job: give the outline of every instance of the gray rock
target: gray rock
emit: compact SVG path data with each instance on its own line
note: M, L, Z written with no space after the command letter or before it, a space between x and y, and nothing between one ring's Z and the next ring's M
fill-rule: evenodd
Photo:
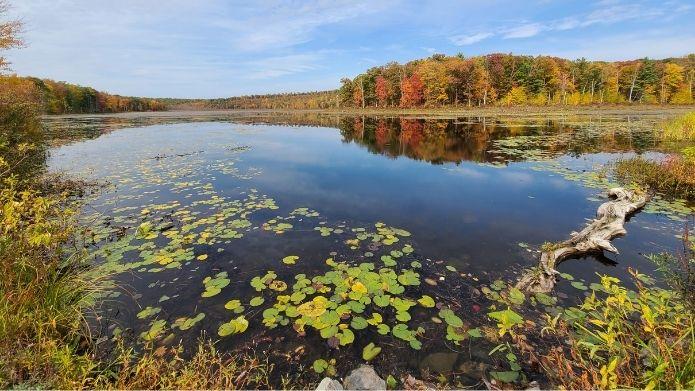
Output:
M352 371L345 379L343 385L346 390L386 390L386 383L384 379L380 378L371 366L362 364L359 368Z
M319 384L316 389L316 391L340 391L344 390L340 382L329 377L325 377Z

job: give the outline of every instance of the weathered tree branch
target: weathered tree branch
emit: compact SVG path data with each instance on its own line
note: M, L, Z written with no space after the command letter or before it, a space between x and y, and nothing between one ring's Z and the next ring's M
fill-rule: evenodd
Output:
M572 233L570 239L543 249L539 265L528 271L523 275L517 284L517 288L530 292L550 292L555 285L557 272L554 267L565 259L595 252L607 251L618 254L618 250L609 242L613 238L626 233L624 226L626 217L643 207L649 198L645 195L639 195L619 187L610 189L607 194L612 198L598 207L596 218L581 231Z

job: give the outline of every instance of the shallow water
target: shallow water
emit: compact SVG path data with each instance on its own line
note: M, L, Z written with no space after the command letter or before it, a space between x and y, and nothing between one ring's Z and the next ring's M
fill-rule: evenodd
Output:
M380 256L409 243L415 250L401 258L421 261L424 270L446 264L457 269L456 286L432 294L439 303L446 292L474 291L498 278L511 279L526 267L535 265L542 242L562 240L585 224L603 200L599 196L611 179L593 178L589 173L609 161L638 152L659 159L660 153L648 130L654 119L638 117L539 119L460 118L448 120L426 120L407 118L318 117L187 117L183 114L173 118L106 119L97 116L46 120L50 129L68 129L95 137L51 149L48 168L107 182L111 185L87 202L82 220L94 236L89 246L96 263L108 265L120 288L104 305L103 333L107 338L115 329L130 330L134 340L160 319L166 322L155 343L192 342L203 330L216 337L220 325L239 315L223 307L230 299L242 300L250 327L244 334L221 337L221 347L231 350L266 339L284 342L280 351L308 345L304 363L319 357L358 361L365 342L387 338L369 330L357 332L355 343L336 352L315 334L299 338L291 327L266 328L260 312L274 302L265 292L266 303L256 307L245 303L258 294L248 283L270 269L291 286L296 274L324 274L326 257L354 264L369 262L380 264ZM642 254L676 250L683 217L693 210L681 203L680 210L637 214L627 223L627 235L614 241L621 254L565 261L558 270L590 282L599 272L626 279L629 266L653 274L653 267ZM421 350L404 360L402 352L411 350L392 338L384 343L394 347L375 360L376 366L421 369L430 353L448 350L436 338L424 339ZM393 244L382 240L349 242L363 230L374 231L379 222L408 232ZM230 282L215 295L203 298L206 277L213 277L225 271ZM475 325L481 320L465 306L478 300L474 294L461 298L460 316ZM176 328L176 318L206 315L189 329ZM569 297L578 296L578 292L563 281L557 289ZM432 315L421 309L412 313L415 322L424 322ZM283 264L282 259L290 254L300 257L294 265ZM153 315L137 313L152 306Z

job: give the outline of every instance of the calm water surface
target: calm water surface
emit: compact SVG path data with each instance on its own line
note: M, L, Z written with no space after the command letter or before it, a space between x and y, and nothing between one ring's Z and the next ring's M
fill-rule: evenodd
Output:
M379 254L390 246L352 248L345 242L355 236L354 228L372 230L377 222L411 233L392 248L409 242L415 250L411 256L423 263L451 265L464 274L467 288L473 291L498 278L513 279L521 270L536 263L539 254L535 251L543 242L562 240L596 214L602 189L589 186L583 176L603 163L636 153L660 156L652 138L641 130L652 119L630 118L503 120L492 118L462 118L447 120L345 117L291 118L214 118L189 116L159 121L152 119L127 120L96 117L46 120L51 128L74 129L99 137L51 149L49 170L77 174L111 184L85 206L83 223L92 229L95 262L118 265L116 278L122 294L109 300L104 311L112 322L104 325L106 334L116 326L137 336L159 319L168 322L161 338L172 332L177 340L191 341L203 330L216 337L219 325L237 316L223 307L228 300L258 296L248 281L272 269L290 285L294 275L324 273L327 259L380 263ZM626 279L628 266L652 273L653 267L642 254L676 250L682 223L676 215L638 213L627 222L627 235L614 241L621 254L565 261L558 270L592 282L600 272ZM221 338L221 347L233 349L263 337L281 339L288 350L308 343L312 337L299 338L290 327L268 330L260 324L262 307L245 306L251 326L245 334ZM190 252L169 263L147 263L141 251L157 252L175 240ZM423 348L404 363L397 350L382 357L396 357L398 365L420 370L429 353L445 350L441 344L425 342ZM213 297L203 297L205 278L226 271L231 282ZM335 357L334 351L319 339L305 358ZM206 313L202 320L186 331L171 327L176 319ZM375 333L357 336L356 348L339 353L360 356L362 345ZM561 293L575 297L578 292L564 282L558 287ZM160 311L140 319L136 315L148 305ZM296 265L288 266L280 261L287 255L299 255ZM292 229L277 229L277 222L291 223ZM320 228L333 230L322 236ZM475 301L475 294L464 299Z

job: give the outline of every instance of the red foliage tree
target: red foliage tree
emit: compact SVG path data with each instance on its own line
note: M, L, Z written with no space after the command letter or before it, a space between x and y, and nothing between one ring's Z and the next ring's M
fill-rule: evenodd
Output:
M376 81L375 90L379 107L385 107L388 97L389 99L388 83L386 79L382 76L377 76Z
M412 76L408 77L404 77L401 83L401 94L400 107L412 107L417 106L421 104L423 99L423 91L424 87L422 82L419 76L415 72Z

